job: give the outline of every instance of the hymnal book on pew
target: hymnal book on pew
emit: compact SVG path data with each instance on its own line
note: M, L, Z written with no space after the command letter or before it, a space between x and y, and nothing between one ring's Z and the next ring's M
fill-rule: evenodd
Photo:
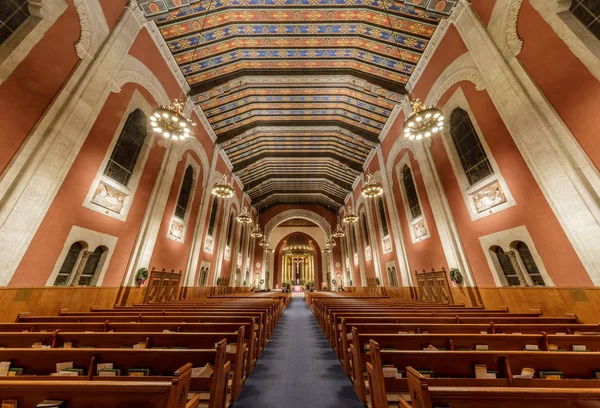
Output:
M526 367L524 367L519 375L513 375L513 379L532 379L535 373L535 369Z
M397 378L397 374L398 372L397 368L393 365L390 365L384 364L382 370L383 368L383 377L386 378Z
M539 351L539 346L535 344L526 344L524 350L529 351Z
M98 363L96 366L96 375L99 375L99 372L102 370L106 370L115 368L114 367L114 363Z
M564 379L564 373L559 371L541 370L539 372L539 377L542 379L546 379L557 380Z
M128 370L128 376L149 376L150 374L150 369L146 368L132 368Z
M487 351L489 350L489 346L484 344L477 344L479 345L475 345L475 350L478 351Z
M9 370L10 370L11 362L9 361L3 361L1 362L0 363L0 377L3 377L8 376Z
M64 401L56 400L45 400L39 403L38 403L36 407L39 408L51 408L64 407Z
M587 351L587 349L586 345L572 345L572 351L583 352Z
M101 369L100 371L99 369L97 375L100 376L110 376L108 377L116 376L120 376L121 372L121 370L119 369Z
M423 351L439 351L439 349L434 346L430 344L430 345L426 346L428 347L423 348Z
M72 348L72 342L64 342L63 347L64 348Z
M56 363L56 372L58 373L68 368L73 368L74 361L71 361L69 362Z
M487 366L482 364L475 364L474 368L475 372L475 378L480 379L487 379Z
M212 376L214 372L214 368L211 363L207 363L205 366L192 368L192 378L199 378L197 377L207 378L212 377Z
M76 375L80 376L85 375L85 370L82 368L66 368L58 372L61 374L67 372L72 372L76 373Z
M418 369L417 371L426 378L432 378L433 376L433 371L426 369Z
M145 349L146 347L146 343L144 342L138 342L138 343L133 345L133 349Z
M20 376L24 374L24 368L22 367L12 367L9 369L8 376Z
M17 408L18 404L17 400L2 400L0 406L0 408Z

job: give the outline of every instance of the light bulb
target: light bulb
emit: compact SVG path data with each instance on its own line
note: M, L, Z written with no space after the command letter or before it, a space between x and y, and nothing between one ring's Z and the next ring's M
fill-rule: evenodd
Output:
M438 132L439 128L437 127L435 127L431 130L434 132Z
M417 141L418 140L421 140L422 139L422 135L420 134L416 136Z
M438 122L437 125L439 127L443 126L443 122Z
M415 136L411 134L409 138L410 140L414 140L415 138Z
M440 114L439 112L437 113L436 113L432 116L435 118L436 118L441 115Z
M182 128L186 128L187 126L185 122L186 121L182 121L181 120L180 125Z
M417 122L421 122L423 118L421 116L417 116L416 119Z
M429 132L425 132L425 137L427 137L431 136L431 133Z
M170 133L166 131L164 131L163 134L165 137L169 137L170 135Z
M157 112L158 113L154 113L154 117L159 118L160 118L160 114Z
M183 131L186 133L189 133L190 132L189 128L185 128Z
M153 131L160 133L161 131L161 129L157 127L155 127L154 126Z
M176 116L172 116L172 120L175 122L178 122L179 120Z
M179 135L179 139L182 140L186 139L185 138L185 136L183 135Z
M415 123L411 121L411 122L408 123L409 128L410 127L414 127Z
M162 115L164 118L168 118L169 115L167 113L163 113Z
M439 121L443 121L444 120L444 116L440 116L438 119Z
M172 140L177 140L177 136L174 135L170 138L172 138Z
M151 116L150 120L153 122L154 122L158 119L154 116Z
M196 126L196 123L194 122L192 122L192 126Z
M404 128L404 133L410 133L410 128Z
M425 118L429 118L433 115L431 113L427 113L425 116Z
M157 127L158 126L156 122L151 122L151 126L153 127Z
M406 138L410 137L410 133L405 133L404 137Z

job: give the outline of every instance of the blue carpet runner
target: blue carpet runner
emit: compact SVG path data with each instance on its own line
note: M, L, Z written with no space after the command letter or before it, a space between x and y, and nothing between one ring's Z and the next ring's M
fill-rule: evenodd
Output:
M304 408L364 408L357 396L350 381L303 298L293 298L276 328L267 346L258 360L252 373L245 383L237 401L233 404L233 408L263 408L267 407Z

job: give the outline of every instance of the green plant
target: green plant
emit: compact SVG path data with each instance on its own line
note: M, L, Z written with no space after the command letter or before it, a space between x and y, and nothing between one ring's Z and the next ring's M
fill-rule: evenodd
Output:
M135 281L138 283L142 283L146 281L148 279L149 273L147 268L140 268L137 272L135 276Z
M350 287L351 286L353 286L353 282L351 279L349 282Z
M380 286L380 280L377 276L376 278L376 282L377 286Z
M218 278L217 279L217 286L220 285L221 281L222 283L222 278L220 277Z
M459 285L463 282L464 278L463 278L462 274L458 268L453 268L455 267L451 268L450 269L450 279L458 285Z
M330 289L326 286L323 286L323 291L327 291Z
M243 286L246 286L247 283L245 279L243 282Z

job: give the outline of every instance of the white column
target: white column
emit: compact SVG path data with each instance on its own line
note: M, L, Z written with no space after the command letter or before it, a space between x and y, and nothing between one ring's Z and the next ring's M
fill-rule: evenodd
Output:
M598 173L555 111L518 61L513 57L510 64L499 50L470 4L462 0L458 6L463 8L455 22L457 28L485 81L487 91L548 202L595 285L600 285L600 179Z
M13 162L18 163L18 171L14 167L10 177L4 177L0 183L0 287L8 284L63 182L88 134L111 91L112 79L140 30L142 22L128 6L117 25L109 35L95 58L90 62L87 57L81 62L36 127ZM51 121L47 116L52 115Z

